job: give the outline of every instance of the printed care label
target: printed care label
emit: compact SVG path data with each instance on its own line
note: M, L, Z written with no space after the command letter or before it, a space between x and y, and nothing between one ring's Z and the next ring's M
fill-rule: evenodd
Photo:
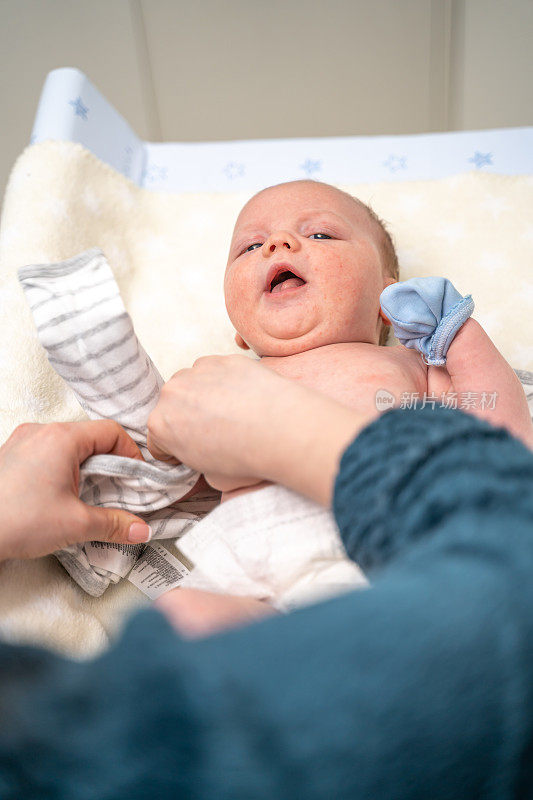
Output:
M120 576L125 577L137 560L142 549L142 545L123 544L102 542L91 542L85 544L85 549L89 563L92 567L97 567Z
M165 592L179 585L189 571L182 562L168 551L163 545L156 543L147 544L145 551L136 562L127 579L151 599L155 599Z

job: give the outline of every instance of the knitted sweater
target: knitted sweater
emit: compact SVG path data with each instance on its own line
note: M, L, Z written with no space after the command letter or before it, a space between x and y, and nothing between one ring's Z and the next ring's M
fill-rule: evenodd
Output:
M334 511L347 551L370 575L372 587L241 629L194 642L181 640L157 611L145 611L132 618L116 645L96 660L78 663L39 649L0 645L0 798L7 799L208 798L212 800L355 798L381 800L533 797L533 455L509 435L459 411L426 409L389 411L365 429L344 451L335 484Z

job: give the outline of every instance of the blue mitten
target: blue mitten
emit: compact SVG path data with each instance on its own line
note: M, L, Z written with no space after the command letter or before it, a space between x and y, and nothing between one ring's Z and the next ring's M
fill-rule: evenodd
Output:
M458 330L471 315L474 309L474 304L471 295L461 296L448 279L437 277L413 278L413 279L389 285L381 294L380 301L382 310L393 326L394 334L405 347L419 350L425 364L439 366L446 364L447 351Z

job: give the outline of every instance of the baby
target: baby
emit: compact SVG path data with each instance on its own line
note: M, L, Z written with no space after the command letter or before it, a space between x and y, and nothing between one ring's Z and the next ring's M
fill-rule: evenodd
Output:
M382 223L366 205L331 186L306 180L270 187L253 197L240 213L234 230L225 278L225 294L228 313L237 331L237 345L254 351L263 365L374 418L383 409L377 398L391 401L414 396L436 398L475 392L496 397L498 402L471 410L502 426L531 446L533 434L524 393L516 376L478 324L468 317L473 305L442 278L422 279L421 297L410 298L416 280L398 283L398 267L393 245ZM150 453L147 465L115 463L111 456L89 459L84 476L82 499L93 504L133 508L154 524L156 537L179 538L179 547L194 567L180 585L265 600L282 609L368 583L356 565L346 557L331 511L280 485L251 478L215 483L216 493L186 467L158 466ZM51 364L71 387L90 418L114 417L146 451L147 419L164 382L137 339L105 256L97 247L61 263L23 267L18 273ZM87 592L97 596L132 566L138 551L123 553L117 566L113 548L79 545L74 552L61 551L61 561ZM435 314L443 320L433 335L416 340L429 355L428 364L408 347L385 348L388 314L398 336L410 346L414 340L402 339L402 322L414 323L415 333L435 330ZM429 291L427 282L440 281L442 292ZM449 346L447 363L442 357L441 345ZM127 365L128 383L118 375ZM403 309L417 314L404 318Z
M449 347L445 366L427 366L420 353L401 345L385 348L389 322L380 305L380 295L387 286L398 281L398 262L391 239L378 217L365 204L330 185L306 180L277 185L259 192L241 210L234 229L224 281L226 308L236 330L237 346L254 351L266 367L372 417L377 417L376 393L383 392L399 406L401 397L434 398L438 404L467 396L493 397L482 409L477 403L463 409L505 428L533 448L533 428L524 391L516 375L478 323L469 317L459 329ZM251 478L247 481L219 480L216 487L222 490L221 504L179 541L179 547L197 567L183 585L268 600L282 610L322 595L368 585L363 575L341 550L331 512L278 485Z
M427 366L419 353L402 345L384 348L390 324L380 306L380 295L384 288L398 280L398 262L391 238L376 214L360 201L328 184L305 180L276 185L259 192L241 210L234 229L224 283L226 309L237 332L234 340L241 349L252 349L266 367L324 393L353 409L377 416L376 393L382 389L392 394L398 406L401 397L437 397L437 403L452 397L491 395L495 398L482 409L477 403L463 408L493 424L506 427L513 435L533 447L533 428L524 392L517 377L479 324L470 317L460 329L448 349L446 366ZM228 485L221 501L268 484L263 482L248 488Z

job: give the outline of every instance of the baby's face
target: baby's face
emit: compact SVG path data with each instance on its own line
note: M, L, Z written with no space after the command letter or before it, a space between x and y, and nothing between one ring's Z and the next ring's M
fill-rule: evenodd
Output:
M329 344L344 342L366 342L378 344L380 327L379 298L381 290L393 280L383 276L376 231L365 210L332 187L302 181L272 187L253 197L245 206L238 217L232 239L224 283L226 307L233 325L246 344L260 356L286 356ZM275 286L278 274L287 280Z

